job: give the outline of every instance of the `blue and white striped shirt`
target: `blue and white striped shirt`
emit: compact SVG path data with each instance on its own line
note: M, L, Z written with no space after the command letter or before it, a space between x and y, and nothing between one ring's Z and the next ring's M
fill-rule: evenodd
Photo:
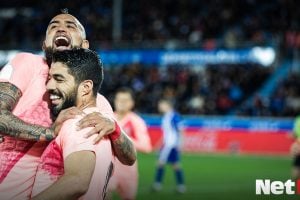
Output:
M180 127L179 125L181 120L180 116L177 112L173 111L170 111L163 116L162 121L162 129L163 133L164 145L170 147L178 147L180 143Z

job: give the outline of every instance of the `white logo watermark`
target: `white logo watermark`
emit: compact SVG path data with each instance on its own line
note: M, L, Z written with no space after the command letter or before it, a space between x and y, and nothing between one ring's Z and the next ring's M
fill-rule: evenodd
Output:
M285 194L289 195L300 194L300 180L294 181L290 180L284 181L286 182L280 181L272 181L269 179L257 179L256 182L256 195L272 195L270 194L276 195L280 195Z

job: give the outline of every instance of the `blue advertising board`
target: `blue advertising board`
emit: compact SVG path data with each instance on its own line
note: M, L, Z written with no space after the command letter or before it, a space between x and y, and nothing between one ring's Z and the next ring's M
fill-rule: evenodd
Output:
M221 129L225 130L238 129L242 129L254 131L292 131L293 127L293 119L273 118L253 118L233 117L231 116L227 117L223 117L217 116L219 117L203 116L183 116L183 125L186 127L209 128L214 129ZM160 126L161 122L161 117L152 115L142 115L148 126Z

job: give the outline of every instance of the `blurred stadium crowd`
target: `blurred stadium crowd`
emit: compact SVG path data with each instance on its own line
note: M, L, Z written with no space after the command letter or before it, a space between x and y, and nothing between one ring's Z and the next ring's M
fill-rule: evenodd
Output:
M143 66L139 64L134 64L116 68L106 68L105 75L105 81L102 87L102 92L112 99L115 88L126 86L134 89L136 96L137 108L139 112L146 113L150 113L157 112L157 107L156 103L161 97L173 99L176 106L179 111L184 114L206 114L213 115L226 114L237 106L247 97L257 89L261 85L263 81L270 73L269 68L265 68L252 64L246 64L245 66L235 65L218 65L202 68L180 65L170 65L166 67L148 66Z
M130 46L141 43L146 47L152 47L155 43L174 46L178 42L182 48L182 42L186 42L192 46L210 49L222 46L230 48L238 47L242 44L261 45L277 42L282 42L283 45L291 47L300 46L300 37L299 28L300 15L298 11L299 3L297 0L280 0L270 1L248 0L243 1L223 0L213 0L209 1L201 0L167 0L153 1L141 0L123 1L122 26L122 36L121 41L112 42L112 8L113 1L109 0L105 0L83 1L79 0L65 1L40 1L37 3L33 0L19 1L21 0L13 0L9 1L1 1L0 28L1 33L4 33L0 39L1 48L40 48L40 42L43 38L45 29L51 17L58 13L61 8L67 7L71 13L78 17L81 22L85 25L89 40L95 45L101 48L120 47L123 43L130 42Z
M62 6L61 1L39 1L39 5L33 0L21 1L17 0L1 1L0 16L0 49L7 49L40 50L43 39L48 22L62 7L67 7L71 13L78 17L86 29L88 38L91 42L92 48L96 49L135 48L199 48L209 50L219 48L236 48L260 45L274 46L280 52L279 56L289 56L292 51L300 48L300 23L299 0L280 0L270 1L248 0L243 1L223 0L206 1L202 0L163 0L157 1L135 0L129 1L123 0L122 27L122 37L118 40L112 40L112 0L106 0L85 1L77 0L69 1ZM218 115L228 114L233 112L240 115L261 116L293 116L300 112L300 82L298 73L292 73L284 80L278 83L275 91L267 101L254 93L272 73L274 66L268 68L252 63L230 65L226 64L214 65L198 68L192 66L172 65L164 67L153 66L144 66L137 63L135 64L106 68L104 84L102 88L102 93L112 100L115 89L121 86L128 86L134 89L137 100L136 108L139 112L148 113L157 113L157 100L162 97L169 97L173 99L179 111L185 114L197 114ZM242 103L250 96L254 96L250 106Z
M190 66L178 65L170 65L163 68L155 66L144 66L140 64L135 64L118 67L110 67L105 69L105 79L101 91L107 96L109 100L113 101L115 88L124 87L124 86L132 88L135 92L136 102L136 109L142 113L157 113L157 102L161 97L173 99L177 109L184 114L224 115L233 113L243 116L296 116L300 111L300 75L297 73L290 73L289 76L279 83L272 95L267 100L254 93L256 92L270 74L272 70L271 68L265 68L256 64L247 64L241 65L214 65L203 68L194 68ZM242 103L253 94L253 98L249 105Z

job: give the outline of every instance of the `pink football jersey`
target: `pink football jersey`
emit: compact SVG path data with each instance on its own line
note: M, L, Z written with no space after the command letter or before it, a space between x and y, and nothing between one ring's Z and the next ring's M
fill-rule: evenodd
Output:
M107 137L103 138L100 142L95 145L93 143L93 139L97 136L95 135L89 138L85 138L84 135L92 128L87 128L80 131L76 131L76 123L83 117L80 117L64 122L62 129L56 139L50 143L44 152L41 157L41 162L38 169L33 189L32 196L35 196L50 186L64 174L64 161L70 154L82 151L91 151L95 153L96 157L96 164L89 188L86 194L80 198L89 200L94 199L104 199L108 182L112 173L113 165L113 154L110 139ZM99 108L88 108L83 111L86 113L99 112ZM73 187L71 185L67 187Z
M48 107L49 99L46 89L46 83L48 76L49 68L43 57L29 53L19 53L0 71L0 82L8 82L14 85L21 90L22 96L13 111L13 114L22 120L28 123L49 127L52 123L50 115L50 111ZM31 194L35 176L40 157L49 143L43 142L33 142L17 139L6 136L4 138L4 142L0 143L0 199L12 199L19 200L29 199ZM102 95L98 94L97 99L97 104L102 114L113 117L113 112L111 107L107 100Z
M109 190L112 191L117 190L122 199L135 199L138 183L138 165L136 161L134 165L130 166L123 165L121 162L116 159L115 164L115 170L109 185ZM121 127L132 140L135 146L138 151L150 153L152 149L151 143L147 127L143 119L142 119L136 114L130 111L123 119L119 121Z
M22 93L22 96L13 111L13 114L28 123L49 127L52 123L48 106L48 98L45 85L47 80L49 68L43 57L27 53L19 53L2 70L0 74L0 81L11 83L20 89ZM0 199L28 199L32 189L37 165L40 157L47 144L46 142L33 142L21 140L6 136L3 143L0 144Z

